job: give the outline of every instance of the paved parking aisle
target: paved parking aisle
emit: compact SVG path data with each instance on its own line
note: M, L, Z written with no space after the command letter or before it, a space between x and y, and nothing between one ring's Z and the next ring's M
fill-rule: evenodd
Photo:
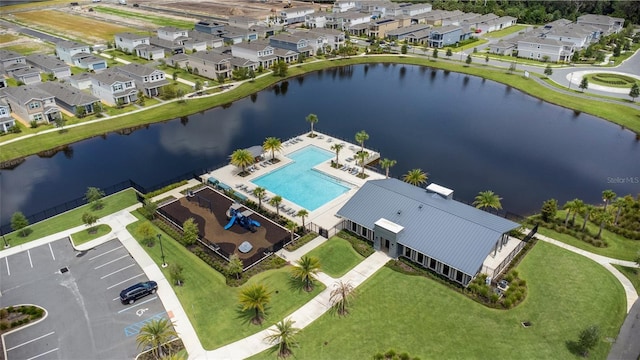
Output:
M113 240L86 252L76 252L66 238L0 259L0 307L26 303L38 305L46 309L48 313L47 318L36 324L4 336L6 359L51 359L88 358L97 359L132 358L138 353L135 336L146 322L168 316L157 296L151 295L139 300L134 305L122 305L119 300L119 291L138 282L148 280L145 274L118 240Z

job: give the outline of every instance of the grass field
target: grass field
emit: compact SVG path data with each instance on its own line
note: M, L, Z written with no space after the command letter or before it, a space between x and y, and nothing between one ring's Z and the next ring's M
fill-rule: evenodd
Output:
M145 21L160 27L169 26L190 30L194 28L194 23L191 21L181 20L159 16L155 16L144 13L135 12L111 7L98 6L93 8L96 12L119 16L119 17L136 19Z
M461 64L410 56L375 56L340 59L309 63L299 66L289 68L288 76L293 77L317 70L348 65L368 63L393 63L421 65L478 76L509 85L530 95L561 106L597 116L618 124L640 134L640 121L636 109L620 104L603 103L554 92L532 80L515 73L511 74L501 69L494 69L482 65L462 66ZM51 133L25 139L14 143L0 151L0 162L30 155L41 151L124 128L186 116L240 99L286 79L268 75L243 84L235 89L211 98L202 98L188 99L183 103L174 102L140 113L94 124L71 129L63 134ZM10 137L3 137L0 141L5 141Z
M20 36L15 35L6 33L4 34L0 34L0 45L3 45L1 44L6 43L20 39Z
M2 49L16 52L22 55L28 55L36 53L50 53L56 48L48 43L42 42L25 42L23 43L15 43L11 45L1 47Z
M82 230L71 235L72 240L74 245L80 245L92 240L96 239L104 235L107 235L112 230L110 226L106 224L99 224L95 227L97 228L95 233L90 233L88 229Z
M634 83L640 85L640 80L635 79L628 76L622 76L624 75L606 73L602 73L588 74L584 77L588 78L589 84L596 84L609 87L622 88L631 89ZM609 82L602 81L602 79L609 80Z
M539 242L518 267L521 277L527 280L529 295L521 305L509 311L490 309L432 280L401 274L385 267L375 274L360 287L349 316L340 319L330 314L324 315L302 331L299 337L300 347L293 350L297 359L370 359L377 352L392 349L425 359L573 359L580 358L569 351L566 342L576 340L580 331L591 324L597 324L601 329L602 336L615 338L626 314L625 298L622 288L613 275L591 260L543 242ZM590 359L605 359L611 345L602 340L590 354ZM251 359L273 359L275 355L264 352ZM526 329L520 324L529 320L533 325Z
M504 29L487 33L486 32L485 37L492 38L498 38L511 34L521 31L529 27L528 25L515 25Z
M4 235L11 246L15 246L26 243L30 241L78 226L83 225L82 216L85 212L90 211L88 204L59 215L37 223L30 225L32 231L28 236L24 237L20 236L15 232ZM113 213L128 207L137 203L135 191L131 189L128 189L104 198L104 207L99 210L93 212L100 217Z
M124 32L136 32L136 29L98 20L53 10L38 10L13 14L17 20L43 30L58 34L63 34L82 42L113 40L113 36L117 33Z
M241 288L233 288L226 285L224 277L163 232L163 244L167 264L178 263L184 267L184 287L173 287L179 299L197 333L204 348L210 350L243 338L262 330L277 322L307 302L324 289L323 284L316 284L313 291L308 293L295 287L290 284L290 267L267 271L252 277L243 287L250 284L259 283L265 284L272 292L272 299L266 315L266 319L261 326L251 325L238 311L238 295ZM157 244L150 248L142 245L157 264L161 264L160 248ZM126 227L132 235L137 236L135 229L143 222L139 221ZM168 268L163 268L163 273L169 278Z
M319 246L308 253L307 255L318 257L320 260L321 266L321 271L334 278L338 278L342 276L358 264L364 259L361 255L356 252L348 241L334 236Z
M613 264L613 266L629 279L633 285L636 291L636 292L640 293L640 269L636 268L622 266Z
M9 12L17 10L22 10L27 9L44 7L53 6L69 6L70 1L66 0L47 0L45 1L27 2L15 5L5 6L2 8L3 12Z

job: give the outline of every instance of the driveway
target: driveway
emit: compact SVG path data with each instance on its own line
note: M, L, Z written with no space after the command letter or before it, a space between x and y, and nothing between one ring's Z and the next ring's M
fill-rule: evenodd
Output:
M90 354L91 359L132 359L138 352L135 336L146 322L168 316L157 296L153 295L139 300L134 305L122 305L119 300L119 293L122 289L138 282L148 280L141 268L116 238L86 252L79 252L73 249L68 237L0 259L0 307L22 304L34 304L46 309L47 317L35 324L4 335L5 358L9 360L42 358L51 359L84 359Z

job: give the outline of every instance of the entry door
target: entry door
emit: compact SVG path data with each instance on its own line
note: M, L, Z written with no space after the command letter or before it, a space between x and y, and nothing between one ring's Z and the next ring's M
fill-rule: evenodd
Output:
M390 245L390 241L388 239L384 239L384 246L383 250L388 253Z

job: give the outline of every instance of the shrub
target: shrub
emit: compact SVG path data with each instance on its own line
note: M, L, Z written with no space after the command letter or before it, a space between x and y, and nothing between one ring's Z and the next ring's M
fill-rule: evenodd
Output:
M11 324L7 321L3 321L5 320L1 321L0 322L0 331L3 331L9 329L10 325Z
M504 307L508 309L512 307L513 306L513 302L512 302L511 298L506 298L508 299L505 299L503 303Z
M0 319L4 319L8 317L9 311L8 313L7 309L0 309Z
M30 120L30 127L34 129L38 127L38 122L36 120L32 120L31 122Z

